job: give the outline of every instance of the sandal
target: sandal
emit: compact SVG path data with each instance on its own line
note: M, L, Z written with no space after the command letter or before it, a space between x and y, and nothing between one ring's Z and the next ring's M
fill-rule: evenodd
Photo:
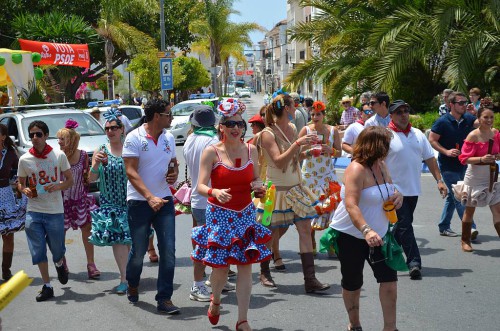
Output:
M88 278L91 279L99 279L99 278L101 274L99 270L96 267L94 263L90 263L92 264L87 264Z
M278 265L276 265L276 262L281 260L282 262L282 258L280 257L276 259L273 259L275 266L274 264L274 268L278 271L284 271L286 270L286 266L284 264Z
M240 321L236 323L236 328L235 326L236 331L240 331L239 326L245 323L249 324L248 323L248 321L246 320L242 320L244 321Z
M212 314L210 311L210 306L209 309L207 311L207 315L209 320L212 325L217 325L219 320L220 314L220 308L218 314ZM213 293L210 298L211 305L218 306L220 306L220 302L218 303L213 302Z
M157 254L154 248L150 248L152 249L148 249L149 258L150 262L155 263L157 263L159 259Z
M260 276L259 276L261 284L265 287L276 287L276 285L269 271L265 272L261 272Z
M362 327L361 326L355 327L349 327L348 325L347 331L363 331Z

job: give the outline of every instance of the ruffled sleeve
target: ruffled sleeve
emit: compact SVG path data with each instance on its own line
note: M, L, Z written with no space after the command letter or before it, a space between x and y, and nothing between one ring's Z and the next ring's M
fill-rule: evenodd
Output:
M478 144L470 141L465 140L461 150L461 153L458 158L461 163L465 165L468 158L475 156L478 146Z

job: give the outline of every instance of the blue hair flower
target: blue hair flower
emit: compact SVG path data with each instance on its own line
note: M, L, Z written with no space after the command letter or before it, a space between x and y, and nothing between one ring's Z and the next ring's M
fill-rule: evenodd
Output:
M106 122L116 121L122 115L121 111L116 108L110 108L107 112L103 114L104 119L105 117Z

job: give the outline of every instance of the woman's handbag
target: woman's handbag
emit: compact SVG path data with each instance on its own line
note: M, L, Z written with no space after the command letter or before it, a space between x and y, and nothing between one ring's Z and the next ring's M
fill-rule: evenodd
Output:
M385 262L387 266L396 271L407 271L409 270L406 264L403 254L403 250L401 246L397 242L392 232L392 228L389 222L388 230L386 234L383 239L384 243L381 248L382 253L385 258Z
M191 179L188 178L187 169L187 164L185 170L185 180L178 183L176 187L176 192L173 197L179 201L176 204L175 209L185 214L191 214L191 203L190 201L192 189Z

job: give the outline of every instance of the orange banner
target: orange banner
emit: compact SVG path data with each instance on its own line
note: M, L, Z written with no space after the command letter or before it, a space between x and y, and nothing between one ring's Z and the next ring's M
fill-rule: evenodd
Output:
M74 66L88 68L90 67L90 58L87 44L67 44L47 42L42 42L19 39L19 42L22 50L41 53L41 61L33 64L38 65L55 65Z

